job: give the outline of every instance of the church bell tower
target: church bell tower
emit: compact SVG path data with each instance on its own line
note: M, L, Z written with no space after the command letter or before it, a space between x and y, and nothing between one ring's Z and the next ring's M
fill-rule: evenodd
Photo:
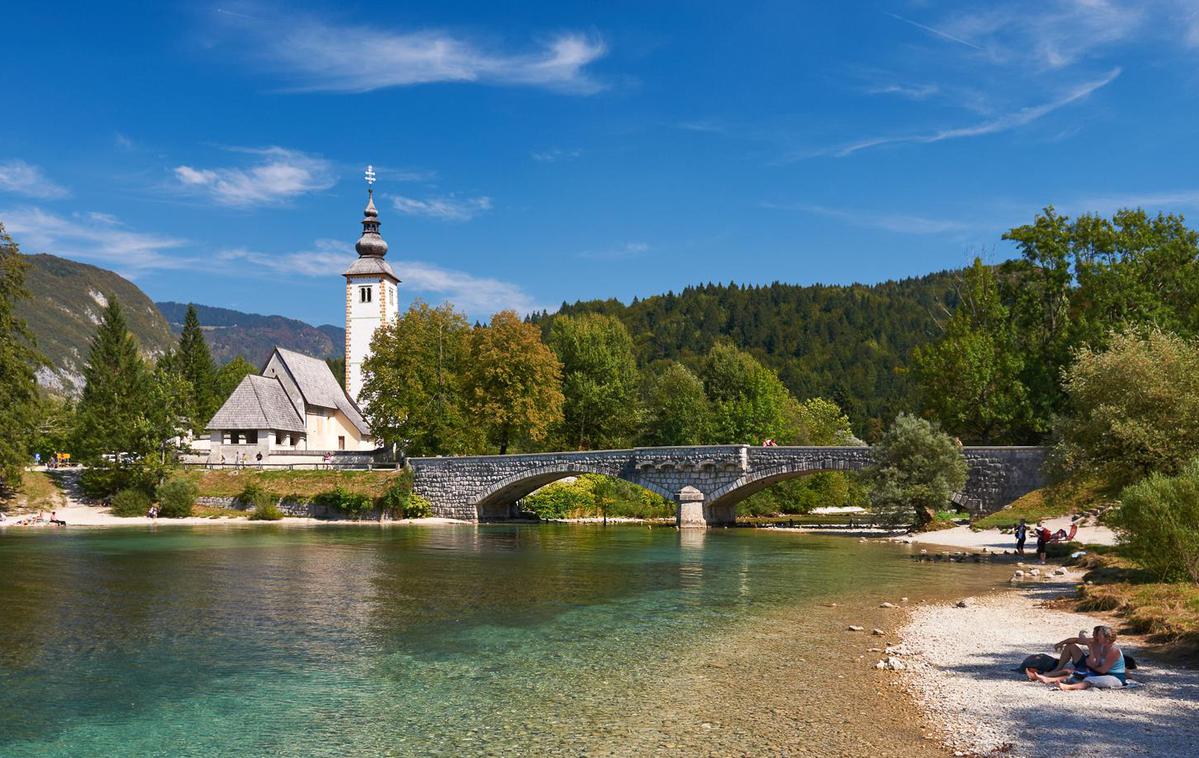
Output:
M368 185L368 200L362 221L363 231L355 246L359 258L343 273L346 280L345 367L345 384L348 395L357 403L362 387L362 366L369 354L371 340L379 325L394 319L397 313L397 286L401 282L385 259L389 247L379 233L380 224L377 210L373 201L373 185L376 176L372 166L368 166L364 176Z

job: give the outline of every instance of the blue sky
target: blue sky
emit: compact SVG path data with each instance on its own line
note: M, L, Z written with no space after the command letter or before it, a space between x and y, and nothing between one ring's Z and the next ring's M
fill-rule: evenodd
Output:
M1196 135L1199 130L1199 5L1192 0L1113 1L800 3L600 2L463 3L58 3L51 14L33 3L5 5L0 77L8 112L0 125L0 219L27 252L50 252L111 268L131 277L154 298L189 301L329 323L342 321L342 271L352 258L365 196L362 169L373 163L388 254L409 296L456 303L476 319L508 306L524 312L582 298L645 296L708 281L875 282L1014 254L998 237L1050 202L1070 214L1132 206L1187 213L1199 206Z

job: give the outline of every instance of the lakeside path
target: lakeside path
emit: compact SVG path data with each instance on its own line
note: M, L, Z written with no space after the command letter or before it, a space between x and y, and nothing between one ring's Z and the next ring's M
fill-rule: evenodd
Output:
M908 534L893 537L897 541L918 545L979 549L986 548L989 552L1015 551L1015 540L1012 534L995 529L975 531L968 526L959 526L954 528L922 533ZM1074 541L1081 544L1112 545L1116 544L1116 534L1107 526L1085 526L1079 528ZM1069 529L1072 519L1068 516L1043 520L1045 524L1052 532L1061 529ZM1024 553L1036 560L1036 540L1030 525L1030 531Z
M1125 690L1064 692L1029 681L1013 670L1027 654L1052 651L1052 643L1106 621L1098 617L1046 607L1041 603L1074 591L1075 575L968 599L964 609L946 603L915 608L902 634L898 652L908 666L903 675L930 722L942 731L946 745L964 755L1000 754L1036 758L1042 756L1109 755L1168 756L1193 755L1199 742L1199 671L1156 660L1132 639L1120 639L1121 647L1141 664L1129 677L1143 685Z

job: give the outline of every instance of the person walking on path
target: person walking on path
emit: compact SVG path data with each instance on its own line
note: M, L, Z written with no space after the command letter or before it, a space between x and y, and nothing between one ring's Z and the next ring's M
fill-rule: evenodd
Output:
M1039 561L1043 565L1046 561L1046 548L1051 536L1051 532L1042 522L1038 522L1036 526L1035 533L1037 540L1036 549Z
M1021 519L1019 523L1015 528L1014 532L1016 540L1016 550L1019 555L1024 555L1024 547L1026 540L1027 532L1028 528L1025 520Z

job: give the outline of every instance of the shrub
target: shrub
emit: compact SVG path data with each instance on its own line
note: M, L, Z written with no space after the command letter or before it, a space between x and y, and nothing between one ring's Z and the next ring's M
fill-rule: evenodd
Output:
M944 508L952 495L965 485L967 467L959 445L935 425L924 419L901 413L873 449L874 465L867 473L867 480L871 485L871 504L882 519L895 524L911 523L913 515L919 528L925 528L934 522L938 511Z
M198 486L190 480L180 477L169 480L158 486L156 494L159 502L161 516L169 518L179 518L191 516L198 492Z
M333 490L322 493L313 498L313 503L354 518L359 518L373 506L371 500L366 494L350 492L343 487L339 486Z
M254 510L249 517L252 520L259 520L274 521L281 520L285 515L274 502L261 502L255 506Z
M110 500L111 512L114 516L127 517L146 516L151 503L150 499L144 492L134 489L125 489L114 495Z
M235 499L245 507L252 507L256 509L263 506L277 504L277 498L271 493L267 491L255 482L248 482Z
M426 499L412 491L412 479L410 474L397 479L383 496L378 499L376 505L390 517L415 518L423 518L431 515L431 506Z
M595 498L588 481L581 477L573 482L554 482L527 496L522 501L523 507L537 515L538 519L559 519L588 514L595 508Z
M1125 488L1121 495L1122 505L1111 520L1126 546L1128 555L1147 570L1164 580L1188 580L1199 583L1199 458L1188 463L1176 478L1154 473L1143 481Z
M403 516L410 519L431 517L432 513L431 505L427 499L420 495L413 493L409 498L407 503L403 510Z

